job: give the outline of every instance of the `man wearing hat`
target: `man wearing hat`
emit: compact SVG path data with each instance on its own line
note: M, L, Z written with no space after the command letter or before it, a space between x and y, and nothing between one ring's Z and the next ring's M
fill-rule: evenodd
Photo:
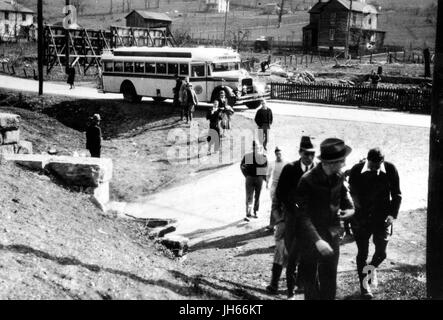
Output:
M101 119L100 115L99 114L95 114L91 117L89 126L87 127L86 134L86 148L90 151L91 157L95 157L100 158L101 150L101 145L102 135L101 130L99 126Z
M175 76L176 80L176 84L174 88L173 89L173 106L176 108L180 108L180 89L182 85L183 81L181 77L177 74ZM183 121L184 117L184 111L185 110L181 109L181 121Z
M268 164L266 155L261 151L261 147L254 140L252 145L253 149L251 153L246 153L242 160L240 167L242 172L246 179L245 183L246 195L246 216L245 220L248 221L251 217L258 218L257 213L259 209L260 196L263 183L266 178L267 168ZM253 216L252 213L252 208L253 210Z
M384 155L379 148L369 150L366 160L354 166L350 172L349 182L351 194L353 198L356 210L355 215L352 220L352 227L358 251L356 260L358 276L360 281L361 295L364 299L370 299L373 297L370 286L364 276L369 275L372 279L371 284L376 284L376 269L383 261L386 257L386 249L389 238L392 233L392 225L398 215L399 210L402 198L398 172L395 166L391 163L384 160ZM372 234L375 247L375 252L369 265L372 266L372 271L364 273L364 269L367 264L369 241Z
M296 214L294 205L296 188L302 175L314 167L314 160L315 150L310 138L304 135L301 139L299 150L300 159L286 165L283 169L278 182L276 192L276 201L280 204L282 213L280 217L275 217L275 222L280 229L284 227L282 234L284 238L284 244L288 254L286 274L288 294L288 298L292 298L294 294L295 285L302 287L301 278L301 271L300 264L296 274L297 264L299 264L300 252L299 244L296 240ZM273 265L273 276L268 291L278 287L278 282L282 269L277 265Z
M195 91L194 91L192 83L188 83L185 92L184 96L185 104L186 122L187 124L190 120L192 123L193 115L195 108L198 104L198 99Z
M340 220L349 219L354 213L354 206L349 192L344 183L345 177L342 170L345 165L345 160L352 150L344 141L336 138L328 138L321 143L319 160L322 162L302 176L296 191L297 235L301 242L302 254L304 287L306 300L334 300L336 293L336 281L339 256Z

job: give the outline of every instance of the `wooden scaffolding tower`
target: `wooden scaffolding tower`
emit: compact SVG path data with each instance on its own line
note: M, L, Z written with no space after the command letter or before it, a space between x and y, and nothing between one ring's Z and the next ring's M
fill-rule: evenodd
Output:
M176 46L176 43L169 28L134 28L115 26L111 27L110 31L87 29L82 28L78 29L68 29L68 39L65 35L66 29L61 26L47 25L44 27L45 53L45 59L44 59L48 75L55 67L59 67L63 73L66 65L66 51L69 47L69 64L77 68L80 74L86 74L91 67L101 67L101 55L104 49L109 50L115 48L125 46L149 46L153 47ZM69 45L66 44L66 38L69 42Z

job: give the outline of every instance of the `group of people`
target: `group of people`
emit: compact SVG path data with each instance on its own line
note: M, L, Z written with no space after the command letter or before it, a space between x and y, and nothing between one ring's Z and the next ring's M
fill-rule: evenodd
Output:
M278 146L275 150L276 161L269 165L266 155L258 143L254 141L252 153L245 154L240 165L242 172L246 178L246 221L257 217L262 185L266 180L266 187L270 186L272 199L270 225L266 229L274 231L275 248L271 280L267 290L270 294L277 294L279 281L284 266L286 270L287 294L289 299L293 298L297 290L304 291L305 299L311 300L326 299L335 299L337 284L337 268L339 260L339 248L343 222L350 222L358 253L356 259L361 295L362 299L373 299L372 286L376 286L377 278L376 268L386 259L386 250L389 239L392 234L392 226L398 214L402 197L397 169L392 163L385 161L383 152L378 148L370 149L366 158L352 167L346 175L343 170L346 158L353 151L343 140L336 138L328 138L321 143L319 157L315 158L315 149L310 137L302 136L298 150L300 158L293 162L286 163ZM369 240L372 236L375 249L372 259L368 264Z

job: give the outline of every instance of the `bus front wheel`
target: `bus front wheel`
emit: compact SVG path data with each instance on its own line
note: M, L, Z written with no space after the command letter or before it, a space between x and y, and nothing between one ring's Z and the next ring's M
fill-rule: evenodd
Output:
M244 104L250 109L255 109L259 107L261 103L261 101L251 101L253 102L248 102Z
M122 85L122 91L124 99L129 102L134 103L140 102L142 98L141 96L137 95L137 93L132 83L128 82L127 82Z

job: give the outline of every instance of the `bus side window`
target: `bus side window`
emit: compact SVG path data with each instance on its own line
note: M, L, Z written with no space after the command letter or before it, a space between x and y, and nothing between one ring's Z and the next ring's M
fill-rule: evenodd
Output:
M106 61L105 63L104 61L104 71L107 72L113 72L113 62Z
M157 70L157 74L166 74L166 63L158 63L156 64Z
M114 62L114 71L117 72L122 72L123 70L123 62Z
M207 64L207 74L208 76L212 76L212 69L211 64Z
M179 74L183 76L189 76L189 65L187 64L180 64L180 70Z
M205 75L205 65L192 65L191 70L191 77L204 77Z
M144 63L142 62L135 62L135 73L144 73Z
M124 71L127 73L133 73L134 71L134 63L132 62L125 62L124 65Z
M169 63L168 66L168 74L170 75L174 75L178 74L178 64L174 63Z
M145 63L145 71L146 73L155 74L156 72L156 64L154 63Z

